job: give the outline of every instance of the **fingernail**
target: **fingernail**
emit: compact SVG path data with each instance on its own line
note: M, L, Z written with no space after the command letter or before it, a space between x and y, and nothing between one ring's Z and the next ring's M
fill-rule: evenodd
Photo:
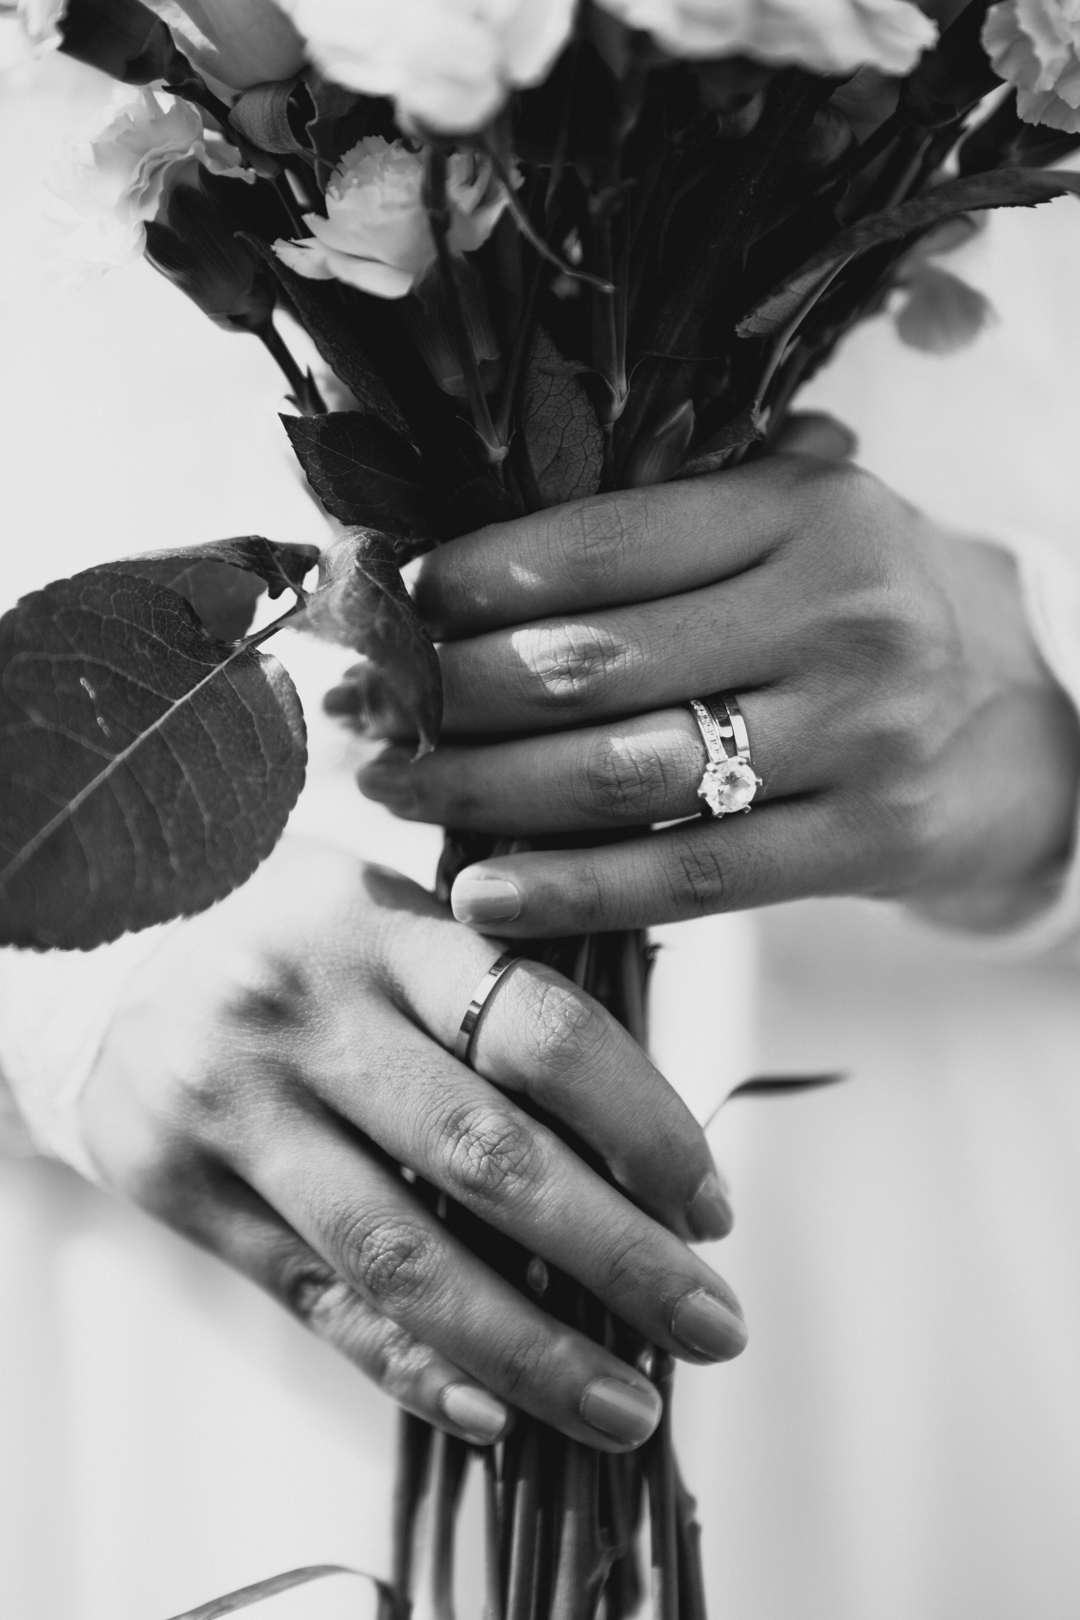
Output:
M589 1383L582 1396L579 1411L584 1421L599 1432L626 1444L640 1444L651 1435L660 1419L662 1404L659 1394L653 1389L648 1390L611 1378L602 1378Z
M491 1444L501 1435L507 1424L508 1414L506 1408L494 1397L479 1388L462 1384L453 1384L445 1387L440 1394L439 1403L445 1416L478 1444Z
M740 1315L704 1289L698 1289L683 1297L674 1308L671 1325L673 1334L687 1348L711 1360L726 1360L737 1356L748 1342L748 1330Z
M506 879L497 877L473 876L467 871L458 876L451 893L451 906L457 920L467 923L481 924L512 920L518 916L521 908L520 896L515 886Z
M350 682L344 682L326 692L323 699L323 709L328 715L353 717L359 712L362 702L360 695L355 685Z
M357 782L362 792L366 797L388 805L403 813L417 806L415 782L407 756L390 758L382 757L362 767L357 773Z
M693 1235L701 1240L715 1240L726 1236L732 1229L734 1222L733 1212L719 1176L714 1170L705 1176L689 1204L686 1211L688 1224Z

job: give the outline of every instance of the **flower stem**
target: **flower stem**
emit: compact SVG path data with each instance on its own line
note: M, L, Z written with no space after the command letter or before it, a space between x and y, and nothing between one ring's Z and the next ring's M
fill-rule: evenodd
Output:
M293 236L298 239L308 236L309 232L300 214L286 173L283 171L275 177L273 184L289 220Z
M508 452L508 445L496 429L480 379L476 358L468 334L451 250L448 243L449 214L446 153L439 147L430 147L427 154L426 203L428 216L436 246L439 269L446 297L456 347L465 383L467 398L475 429L491 465L501 464Z
M399 1419L399 1440L397 1474L394 1507L392 1581L398 1620L408 1620L412 1607L412 1587L417 1521L421 1504L427 1488L432 1440L435 1431L426 1422L403 1410Z
M267 321L265 325L257 330L257 335L282 371L292 390L292 397L298 408L305 416L326 414L327 407L311 373L302 371L272 321Z
M671 1398L674 1366L671 1357L657 1351L654 1378L663 1399L663 1409L660 1424L648 1444L646 1468L649 1497L654 1620L679 1620L678 1542L677 1531L675 1464L672 1444L671 1417Z
M435 1456L433 1494L432 1562L431 1569L432 1607L435 1620L455 1620L453 1595L455 1530L469 1456L469 1447L465 1442L440 1431L435 1437Z

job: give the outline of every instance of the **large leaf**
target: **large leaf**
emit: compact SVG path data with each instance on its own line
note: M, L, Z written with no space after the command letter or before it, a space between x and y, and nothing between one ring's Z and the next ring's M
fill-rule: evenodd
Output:
M420 460L410 446L375 418L349 411L313 416L281 418L312 488L327 511L347 525L361 525L408 538L424 537L432 531L429 503L420 479Z
M299 594L304 577L318 561L319 553L315 546L272 542L258 536L241 536L179 549L145 554L100 565L112 572L134 574L176 591L190 603L211 636L223 641L234 641L246 634L251 624L257 600L266 588L273 599L289 588Z
M321 554L319 586L298 624L318 636L356 650L372 661L387 687L395 708L415 727L419 740L418 756L431 750L437 741L442 717L442 688L439 661L432 642L408 594L395 558L393 539L370 529L356 528L338 538Z
M525 373L522 406L522 424L529 455L544 506L550 506L595 493L599 486L603 461L603 433L578 374L581 368L564 359L542 327L537 327Z
M946 182L896 208L870 215L835 237L820 253L816 254L774 290L738 323L740 338L775 336L799 316L847 262L865 250L923 232L956 214L999 207L1033 206L1068 193L1080 193L1080 174L1027 168L1012 168L959 178Z
M0 733L3 781L0 799L0 942L35 947L87 948L169 918L202 910L245 881L275 845L304 781L305 739L301 708L290 679L274 658L209 637L189 603L174 591L135 575L95 568L25 597L0 622Z

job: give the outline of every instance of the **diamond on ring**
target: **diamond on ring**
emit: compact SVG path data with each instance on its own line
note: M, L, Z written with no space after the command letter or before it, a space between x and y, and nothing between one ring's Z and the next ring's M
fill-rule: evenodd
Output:
M691 700L690 704L709 758L697 792L716 818L738 811L749 812L761 781L753 767L745 722L736 699L731 694L721 694L706 700Z
M760 782L749 763L737 757L729 758L722 764L712 761L707 764L697 793L716 817L741 810L748 811L755 796Z

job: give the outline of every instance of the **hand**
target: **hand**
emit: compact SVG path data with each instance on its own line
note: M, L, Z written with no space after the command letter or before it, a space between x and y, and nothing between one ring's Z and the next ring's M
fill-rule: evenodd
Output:
M171 932L127 986L82 1101L84 1137L104 1180L259 1283L411 1410L477 1444L503 1433L511 1402L577 1439L607 1450L624 1450L646 1439L660 1415L656 1389L639 1373L520 1294L449 1233L401 1176L400 1164L589 1287L623 1320L674 1354L701 1361L735 1356L747 1338L736 1300L683 1240L721 1236L731 1217L702 1130L635 1043L598 1004L552 971L527 963L509 970L488 1003L472 1045L476 1073L448 1053L474 989L502 947L461 926L414 883L331 850L287 838L251 881L226 901ZM511 1100L516 1092L565 1122L603 1157L620 1185L613 1187Z
M440 638L446 698L445 743L414 767L394 748L360 772L361 789L402 816L510 836L641 827L643 836L586 849L503 855L467 868L451 897L457 918L514 937L624 928L817 894L857 893L898 898L989 923L1035 903L1070 847L1080 758L1076 716L1033 645L1011 556L993 544L944 534L864 471L801 456L784 455L718 476L580 501L458 540L425 557L416 599ZM750 814L692 821L649 835L647 824L694 816L706 751L685 700L723 690L739 696L762 786ZM353 705L346 686L327 701L340 711Z

